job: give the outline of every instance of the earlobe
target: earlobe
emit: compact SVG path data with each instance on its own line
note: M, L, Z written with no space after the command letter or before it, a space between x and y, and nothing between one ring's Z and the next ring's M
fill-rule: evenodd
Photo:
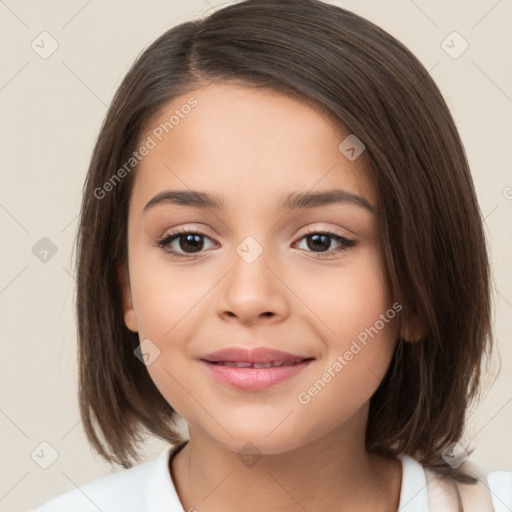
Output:
M133 332L138 332L137 323L133 306L131 296L131 292L129 282L128 272L126 266L123 264L118 267L118 279L121 290L123 305L123 311L125 324L127 328Z

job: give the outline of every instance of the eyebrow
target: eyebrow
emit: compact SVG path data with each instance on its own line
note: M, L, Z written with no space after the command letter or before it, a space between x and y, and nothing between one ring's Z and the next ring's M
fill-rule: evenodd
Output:
M370 212L375 214L375 207L362 197L355 195L339 189L316 192L291 192L281 198L278 204L280 208L290 210L316 208L336 204L351 204L357 206ZM226 210L226 203L220 196L203 192L190 190L166 190L159 193L150 200L144 207L143 212L144 213L158 205L170 204L193 207L201 209Z

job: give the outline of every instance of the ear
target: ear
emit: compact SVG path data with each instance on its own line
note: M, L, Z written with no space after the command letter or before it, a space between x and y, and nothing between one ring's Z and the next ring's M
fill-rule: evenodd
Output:
M137 323L131 297L131 292L130 288L128 271L125 264L118 265L118 279L121 290L123 305L124 321L128 329L134 332L138 332Z

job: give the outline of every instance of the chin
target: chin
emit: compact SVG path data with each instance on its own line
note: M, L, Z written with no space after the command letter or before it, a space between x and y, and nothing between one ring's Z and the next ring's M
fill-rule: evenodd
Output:
M266 425L259 428L243 428L237 429L232 425L229 431L232 437L225 433L221 436L211 436L215 441L226 449L239 454L268 455L285 453L297 449L311 441L297 435L297 430L289 429L285 429L281 432L274 432L268 435L276 425L275 424L270 428Z

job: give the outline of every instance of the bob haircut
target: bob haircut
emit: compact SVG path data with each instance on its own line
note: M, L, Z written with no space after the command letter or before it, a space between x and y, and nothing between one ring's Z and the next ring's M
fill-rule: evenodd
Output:
M136 168L121 178L118 170L131 158L151 124L170 100L213 82L229 82L271 89L308 103L348 128L363 142L377 194L380 238L392 295L404 306L398 325L420 325L421 338L412 341L398 337L395 351L384 380L371 398L366 437L366 449L391 459L406 453L449 480L476 483L464 466L452 467L441 458L444 448L461 439L469 406L480 393L481 366L492 346L490 272L483 222L463 145L445 101L427 70L407 48L381 28L351 12L317 0L248 0L227 6L202 19L183 23L165 32L139 55L116 92L97 139L84 187L76 247L77 274L76 307L78 328L79 404L86 435L93 448L107 461L128 468L139 462L138 445L148 433L173 444L184 441L175 423L179 416L155 387L144 364L133 354L141 340L124 325L122 294L118 277L119 266L127 263L127 221L131 189Z

